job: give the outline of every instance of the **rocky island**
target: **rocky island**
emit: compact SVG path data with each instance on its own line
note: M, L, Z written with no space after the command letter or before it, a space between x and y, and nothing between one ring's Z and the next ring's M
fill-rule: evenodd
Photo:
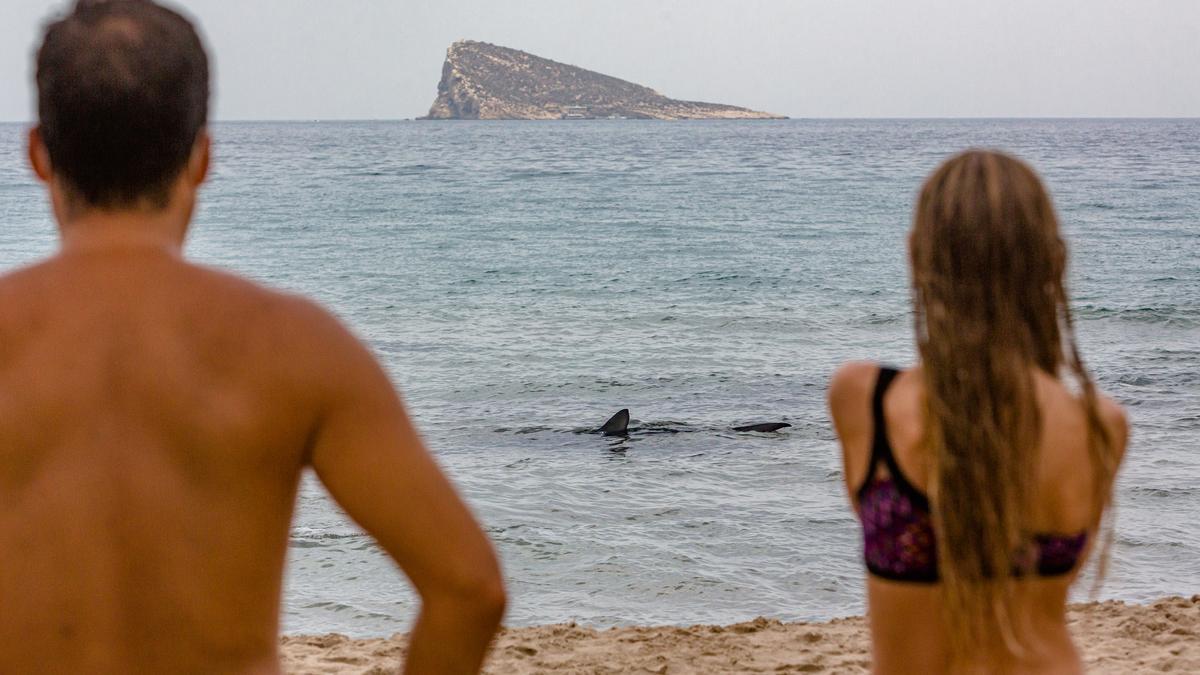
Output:
M519 120L548 119L600 119L607 118L679 120L686 119L786 119L781 116L734 106L672 99L652 89L613 77L543 58L518 50L475 41L459 41L449 47L438 89L438 96L425 119Z

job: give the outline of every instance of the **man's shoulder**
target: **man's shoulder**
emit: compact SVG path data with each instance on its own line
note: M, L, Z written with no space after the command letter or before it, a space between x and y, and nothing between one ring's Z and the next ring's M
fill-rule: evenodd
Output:
M53 268L56 262L54 259L45 259L9 269L0 274L0 294L24 293L29 286L38 285L43 285L47 283L48 274Z
M279 321L289 322L324 323L337 321L332 314L316 301L302 294L273 287L229 271L188 262L186 268L200 286L205 287L213 303L249 308L256 313L265 325L276 325Z
M233 317L237 322L238 329L246 339L262 341L267 358L281 358L294 360L295 365L322 361L358 344L357 340L335 315L315 300L305 295L275 288L224 270L188 263L189 272L204 289L205 303L210 304L212 313Z
M210 275L209 283L227 285L245 304L235 312L245 318L237 330L241 335L241 344L248 346L243 355L251 359L245 366L271 383L302 394L302 398L322 409L334 401L359 398L366 392L391 391L391 385L382 366L370 348L331 311L312 298L301 294L278 290L221 270L197 268L199 274Z

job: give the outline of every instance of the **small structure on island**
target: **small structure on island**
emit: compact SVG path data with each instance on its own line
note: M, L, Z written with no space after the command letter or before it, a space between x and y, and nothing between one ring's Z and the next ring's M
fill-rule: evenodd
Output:
M562 119L584 119L593 117L588 106L566 106L562 108Z
M475 41L459 41L449 47L443 69L437 97L425 119L656 119L671 120L694 119L786 119L782 116L729 105L671 99L652 89L613 77L543 58L518 50Z

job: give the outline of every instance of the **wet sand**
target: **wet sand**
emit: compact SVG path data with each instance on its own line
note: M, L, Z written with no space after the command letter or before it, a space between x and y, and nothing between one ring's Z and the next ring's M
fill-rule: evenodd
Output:
M727 626L638 627L598 630L567 624L503 630L484 670L490 675L546 673L591 674L640 673L867 673L869 668L868 637L862 616L817 623L786 623L765 619ZM1144 606L1112 601L1074 605L1070 610L1070 624L1090 673L1115 674L1153 672L1200 673L1200 596L1167 598ZM286 673L352 673L371 674L396 672L404 654L405 635L356 641L339 635L287 636L281 640Z

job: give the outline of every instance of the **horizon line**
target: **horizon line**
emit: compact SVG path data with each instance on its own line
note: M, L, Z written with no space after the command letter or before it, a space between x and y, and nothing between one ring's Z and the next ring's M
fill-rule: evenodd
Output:
M1135 121L1170 120L1175 121L1200 120L1200 115L1160 116L1064 115L1040 115L998 116L983 115L977 116L822 116L803 117L787 116L782 119L693 119L671 120L640 120L634 119L612 120L603 119L567 120L499 119L446 119L430 120L413 117L377 118L366 117L358 118L314 118L302 117L218 119L210 120L210 124L271 123L355 123L378 122L546 122L662 122L666 123L691 122L739 122L760 123L796 121L928 121L1047 120L1120 120ZM33 124L35 120L0 119L0 124Z

